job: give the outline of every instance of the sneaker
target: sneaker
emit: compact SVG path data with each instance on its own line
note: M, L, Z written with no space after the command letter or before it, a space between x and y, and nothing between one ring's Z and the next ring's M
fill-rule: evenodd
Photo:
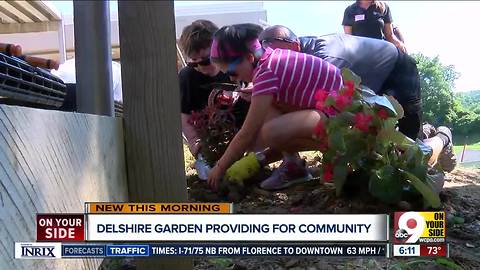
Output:
M197 159L194 164L194 168L196 169L199 179L204 180L204 181L208 180L208 175L211 169L209 165L208 165L206 161L200 153L197 157Z
M422 131L421 136L423 136L423 137L419 139L424 140L433 137L437 132L434 126L428 123L426 123L422 125Z
M453 143L451 130L447 127L443 126L441 126L437 128L437 133L441 133L448 137L449 139L449 143L444 147L439 155L438 159L438 163L442 169L444 171L449 172L453 171L457 164L457 161L456 156L453 150Z
M304 182L310 181L313 177L308 171L304 160L302 160L297 162L293 161L288 162L284 161L273 173L270 177L263 181L260 185L261 188L267 190L277 190L286 188L292 185Z

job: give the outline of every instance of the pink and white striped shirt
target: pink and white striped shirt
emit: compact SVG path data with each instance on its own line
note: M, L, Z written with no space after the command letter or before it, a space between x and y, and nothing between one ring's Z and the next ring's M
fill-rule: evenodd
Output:
M314 96L318 90L337 91L341 88L343 84L340 70L333 65L317 57L310 55L289 50L279 49L274 50L267 48L254 71L252 96L272 94L278 103L282 103L302 108L314 108L316 103Z

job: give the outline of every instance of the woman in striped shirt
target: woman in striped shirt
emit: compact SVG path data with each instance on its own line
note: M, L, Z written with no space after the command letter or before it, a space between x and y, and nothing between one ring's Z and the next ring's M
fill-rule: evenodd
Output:
M312 137L313 131L319 120L326 115L315 109L315 102L314 97L317 91L338 91L343 84L340 70L331 64L314 56L289 50L262 48L254 31L250 30L252 25L242 24L223 27L215 33L210 56L212 61L225 73L230 76L232 80L249 82L253 82L251 104L245 122L209 175L209 184L215 188L227 169L250 148L263 149L269 148L278 155L267 155L265 163L271 162L281 159L280 153L287 154L316 149L318 144ZM264 187L270 184L267 179L262 185Z

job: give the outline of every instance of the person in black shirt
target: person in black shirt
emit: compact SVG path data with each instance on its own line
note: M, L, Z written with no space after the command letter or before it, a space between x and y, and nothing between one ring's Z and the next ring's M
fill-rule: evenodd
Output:
M206 180L209 167L199 153L200 147L202 143L196 131L189 121L192 112L196 112L200 111L206 107L208 103L208 99L213 89L212 83L232 83L228 76L220 71L216 66L210 63L210 51L213 35L218 28L215 24L207 20L197 20L183 29L179 42L181 48L184 54L188 58L187 66L180 70L179 75L179 81L181 96L181 109L182 133L191 153L197 160L195 165L200 179ZM238 99L233 108L235 117L237 121L237 125L241 126L249 107L249 103L242 99Z
M179 72L179 79L181 94L181 113L189 116L193 112L197 112L205 108L207 105L208 98L212 90L209 85L213 83L220 82L231 83L230 78L223 73L219 72L213 76L206 75L197 69L191 66L187 66Z
M392 43L403 52L407 52L404 43L395 36L392 25L392 17L390 9L384 2L372 0L357 0L356 2L345 9L342 25L344 26L344 33L349 34L378 39L384 39Z

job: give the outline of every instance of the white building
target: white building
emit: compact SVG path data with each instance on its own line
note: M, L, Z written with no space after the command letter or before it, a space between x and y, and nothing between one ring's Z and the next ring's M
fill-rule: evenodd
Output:
M19 7L21 2L22 6L29 4L22 1L15 1L19 3L9 4L10 2L2 1L4 10L11 10L7 13L0 13L1 24L0 25L0 43L13 43L21 46L24 54L62 61L59 52L62 45L62 39L64 39L66 54L66 59L74 58L74 41L73 18L73 14L60 14L52 5L45 1L47 10L63 20L54 22L54 26L57 24L61 27L41 27L46 23L40 20L32 21L28 21L29 25L37 24L40 27L26 27L25 21L18 20L19 16L27 18L37 11L33 8L28 17L22 14L26 9ZM199 3L186 5L184 2L176 3L175 10L175 17L177 40L183 28L195 20L200 19L207 19L212 21L220 27L224 25L239 23L255 23L266 26L267 14L262 2L256 2L217 2L210 4ZM111 31L112 59L120 59L119 48L118 12L111 10ZM53 28L55 31L20 33L18 31L41 30L49 30ZM63 36L61 30L63 24L64 33ZM11 27L16 24L19 27Z

